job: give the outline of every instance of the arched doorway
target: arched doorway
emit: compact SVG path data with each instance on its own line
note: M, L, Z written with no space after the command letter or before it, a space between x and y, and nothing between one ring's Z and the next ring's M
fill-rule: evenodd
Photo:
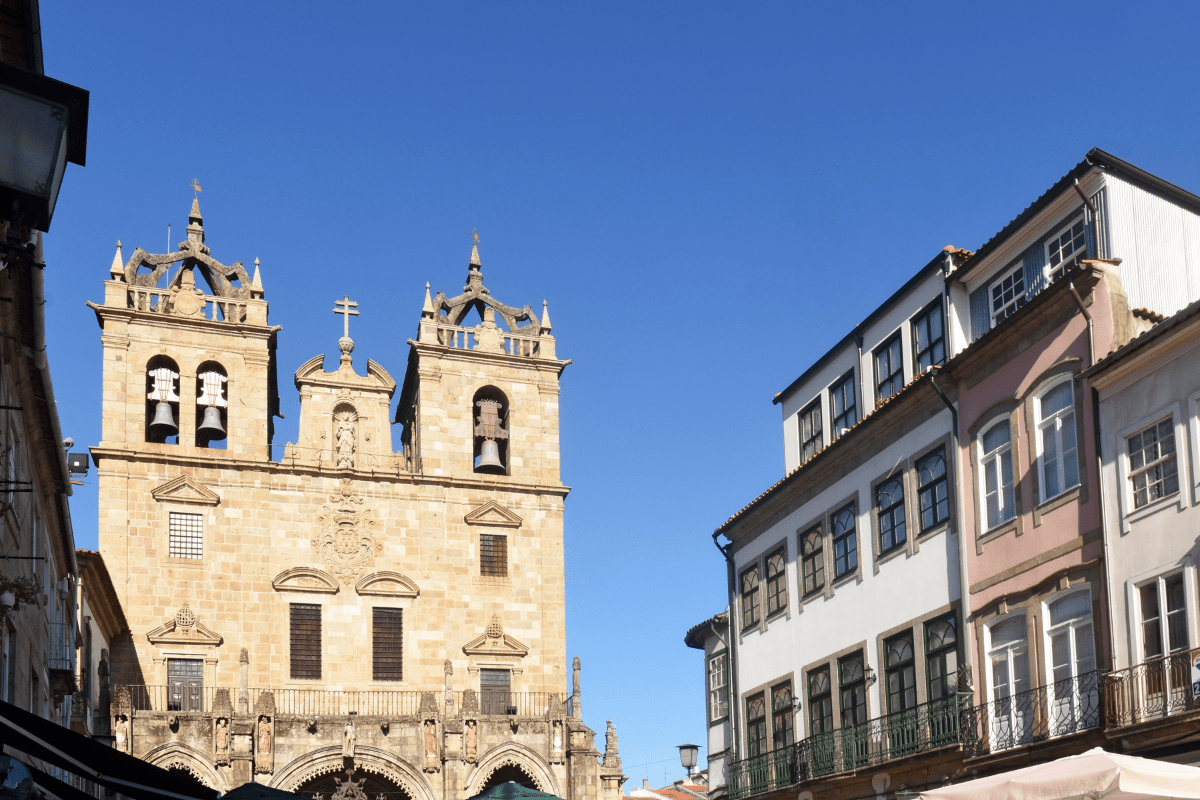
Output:
M351 768L338 773L330 773L314 777L292 790L296 794L321 800L413 800L409 793L401 786L383 775L365 770L355 770Z
M541 789L533 777L517 765L511 764L504 764L495 771L483 785L479 793L483 793L496 786L511 781L527 788L537 790Z

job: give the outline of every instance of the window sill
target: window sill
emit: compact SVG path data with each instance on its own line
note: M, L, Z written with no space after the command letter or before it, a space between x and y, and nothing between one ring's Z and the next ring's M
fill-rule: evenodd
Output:
M788 608L786 605L766 616L766 622L769 623L774 620L788 615Z
M1081 488L1080 483L1050 498L1043 501L1037 506L1036 510L1039 515L1047 513L1078 499L1080 495Z
M920 532L917 537L918 541L944 532L948 532L950 527L950 519L948 518L927 529Z
M875 562L878 565L891 561L899 555L909 552L907 546L909 542L906 538L905 540L894 546L890 549L881 553L876 557ZM854 573L848 573L849 576Z
M1126 514L1122 522L1122 534L1130 532L1132 523L1139 521L1160 511L1174 506L1181 512L1184 507L1183 492L1178 492L1155 501L1141 508Z
M823 585L802 596L800 603L801 607L817 599L825 597L825 586Z
M762 626L760 621L757 621L747 626L743 626L740 631L741 636L760 631Z
M834 590L853 581L860 579L860 573L858 567L854 570L846 573L839 577L835 578L830 585L830 589Z
M168 556L163 558L164 565L201 568L206 566L206 559L202 557L200 558L190 558L172 557Z
M1017 523L1018 517L1015 517L1009 520L983 532L979 537L979 543L985 543L1000 538L1009 533L1017 531L1018 527Z

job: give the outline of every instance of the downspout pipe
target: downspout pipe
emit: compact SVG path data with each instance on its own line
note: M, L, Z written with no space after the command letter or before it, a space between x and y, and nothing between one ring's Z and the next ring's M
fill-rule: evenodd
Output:
M726 561L727 571L727 594L729 614L728 648L730 656L729 661L729 680L726 685L729 696L729 715L730 727L727 748L726 767L727 773L733 763L738 760L739 748L738 719L740 708L737 699L739 693L737 644L739 640L735 630L737 614L734 599L735 576L732 555L732 543L722 546L717 539L722 534L718 531L712 534L713 542Z
M958 563L959 569L960 603L964 628L968 625L971 614L966 564L966 541L968 533L963 514L963 504L960 497L955 505L956 515L956 525L958 532ZM965 486L961 470L959 419L956 407L948 398L937 380L940 368L936 366L930 369L929 378L930 384L950 412L952 423L952 450L954 478L957 487ZM967 645L964 649L964 662L969 670L973 668L973 660L974 648Z

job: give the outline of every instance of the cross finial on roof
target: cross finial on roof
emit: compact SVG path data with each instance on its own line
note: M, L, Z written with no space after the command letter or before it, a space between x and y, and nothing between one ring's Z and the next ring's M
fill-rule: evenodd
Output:
M335 306L334 313L343 315L344 321L344 337L349 338L349 333L348 329L349 321L349 316L356 316L361 315L359 311L355 310L359 304L355 301L350 301L347 295L343 300L335 302Z
M198 197L198 193L202 191L202 188L199 183L197 178L191 181L191 185L195 193L195 197Z

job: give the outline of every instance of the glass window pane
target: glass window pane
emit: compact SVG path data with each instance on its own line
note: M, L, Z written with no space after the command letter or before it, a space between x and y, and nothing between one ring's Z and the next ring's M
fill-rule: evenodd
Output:
M1068 380L1060 383L1043 395L1040 402L1041 418L1045 419L1057 412L1072 405L1073 399L1072 382Z
M1049 608L1051 626L1055 626L1067 621L1091 616L1091 603L1090 592L1084 591L1076 591L1052 602Z
M1010 432L1008 420L1006 419L998 423L988 430L983 436L984 448L984 452L989 453L1010 442Z
M1027 629L1025 616L1017 616L994 624L989 629L990 633L991 645L994 648L1023 641L1027 638Z

